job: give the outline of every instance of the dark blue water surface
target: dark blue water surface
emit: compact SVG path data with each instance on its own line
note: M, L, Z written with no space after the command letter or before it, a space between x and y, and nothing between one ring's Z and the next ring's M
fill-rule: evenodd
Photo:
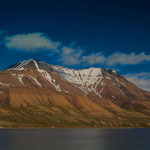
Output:
M150 129L1 129L0 132L0 150L150 150Z

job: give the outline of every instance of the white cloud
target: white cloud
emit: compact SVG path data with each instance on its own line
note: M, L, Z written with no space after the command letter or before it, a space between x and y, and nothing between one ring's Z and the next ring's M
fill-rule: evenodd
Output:
M64 46L62 49L62 53L61 57L62 57L61 61L68 65L75 65L79 64L88 65L102 64L106 64L108 66L115 66L116 64L125 65L132 65L141 63L145 61L150 61L150 55L147 55L143 52L139 54L136 54L133 52L129 54L119 53L115 53L106 57L101 53L100 52L96 53L93 53L89 55L83 55L83 50L81 49L76 49L69 47Z
M44 33L30 33L26 34L18 34L11 36L6 36L5 38L6 42L6 46L11 49L23 50L28 51L35 51L39 49L46 49L50 50L57 51L58 47L60 46L60 42L57 42L53 41L44 35Z
M63 48L62 46L61 53L61 57L60 61L64 63L62 64L69 65L76 65L80 64L81 60L81 58L80 58L83 52L82 49L78 49L66 46L64 46Z
M101 53L93 53L93 54L86 56L82 56L82 62L87 65L101 64L103 64L105 62L105 58L102 54L101 56Z
M130 74L128 74L124 75L125 78L134 83L139 87L142 89L149 91L150 91L150 71L149 73L143 72L142 73Z
M73 54L71 53L75 53L73 52L77 50L74 50L74 49L70 47L64 46L62 49L63 54L68 55Z
M112 66L118 64L124 65L129 64L138 64L143 62L144 61L150 61L150 55L147 55L143 52L139 54L136 54L133 52L129 54L119 53L115 53L107 58L106 64L110 66Z
M125 65L132 65L142 63L146 61L150 61L150 55L147 55L143 52L139 54L132 52L129 54L121 53L117 52L113 54L106 57L101 52L95 53L88 53L86 49L79 48L75 48L76 44L74 41L70 46L66 46L59 41L53 41L43 33L36 32L36 33L21 34L17 34L10 36L6 36L3 31L0 30L0 40L2 44L5 44L6 47L10 49L15 49L30 52L34 52L38 50L50 50L51 54L48 55L50 56L54 56L55 52L59 52L58 55L58 61L60 61L65 65L87 65L104 64L108 66L115 66L116 64ZM1 40L5 38L5 43L4 40Z

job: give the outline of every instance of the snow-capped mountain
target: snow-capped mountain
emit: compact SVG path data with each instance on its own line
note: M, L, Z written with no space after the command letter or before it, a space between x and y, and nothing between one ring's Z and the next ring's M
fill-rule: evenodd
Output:
M22 61L10 67L3 71L0 75L1 78L0 83L0 87L2 88L15 87L36 87L47 88L55 90L58 92L62 92L71 93L75 92L82 94L97 96L100 98L105 98L110 100L115 99L120 96L133 98L137 98L141 97L146 98L149 96L149 93L142 90L137 87L132 83L128 81L114 70L101 68L96 68L82 69L78 70L66 68L61 66L51 65L46 63L42 61L37 61L33 59L28 60ZM6 77L6 73L8 77L9 75L9 81ZM144 92L146 93L144 94L140 94Z
M53 111L49 114L57 113L61 116L62 111L66 116L66 111L74 117L76 118L74 121L78 118L83 121L88 120L86 117L91 116L92 118L99 117L96 119L104 119L103 123L101 122L100 124L108 124L105 126L109 126L114 123L105 121L108 119L112 120L112 118L118 116L117 123L113 126L119 126L122 124L126 124L126 122L129 122L128 126L133 126L137 119L143 117L144 123L150 121L144 118L150 116L150 93L139 88L135 85L127 80L119 74L114 70L102 68L98 68L80 69L78 70L66 68L61 66L53 65L48 64L42 61L38 61L33 59L23 61L11 66L4 70L0 71L0 105L4 103L5 104L15 107L26 106L35 106L39 109L43 111ZM7 111L0 108L0 113ZM56 121L63 119L59 117ZM135 119L134 123L132 121L133 117ZM50 107L54 109L46 109ZM140 126L139 124L136 125Z

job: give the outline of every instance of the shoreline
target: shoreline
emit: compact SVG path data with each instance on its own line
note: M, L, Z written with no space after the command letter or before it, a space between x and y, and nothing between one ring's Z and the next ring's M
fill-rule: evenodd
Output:
M28 130L33 129L33 130L40 129L146 129L150 128L150 127L112 127L108 128L110 127L106 127L92 128L88 127L86 128L82 127L84 128L80 127L76 127L72 128L74 127L68 128L70 127L66 128L68 127L64 128L66 127L59 128L55 127L57 128L43 127L17 127L19 128L12 127L8 128L10 127L0 127L0 130L21 130L19 129L23 130L27 130L30 129Z

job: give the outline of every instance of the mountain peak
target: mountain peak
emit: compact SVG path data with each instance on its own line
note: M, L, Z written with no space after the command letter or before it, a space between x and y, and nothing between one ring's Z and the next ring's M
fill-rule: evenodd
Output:
M32 66L37 64L40 62L38 60L31 58L33 59L29 59L27 60L21 61L5 69L8 70L25 70L25 66L27 66L32 65Z

